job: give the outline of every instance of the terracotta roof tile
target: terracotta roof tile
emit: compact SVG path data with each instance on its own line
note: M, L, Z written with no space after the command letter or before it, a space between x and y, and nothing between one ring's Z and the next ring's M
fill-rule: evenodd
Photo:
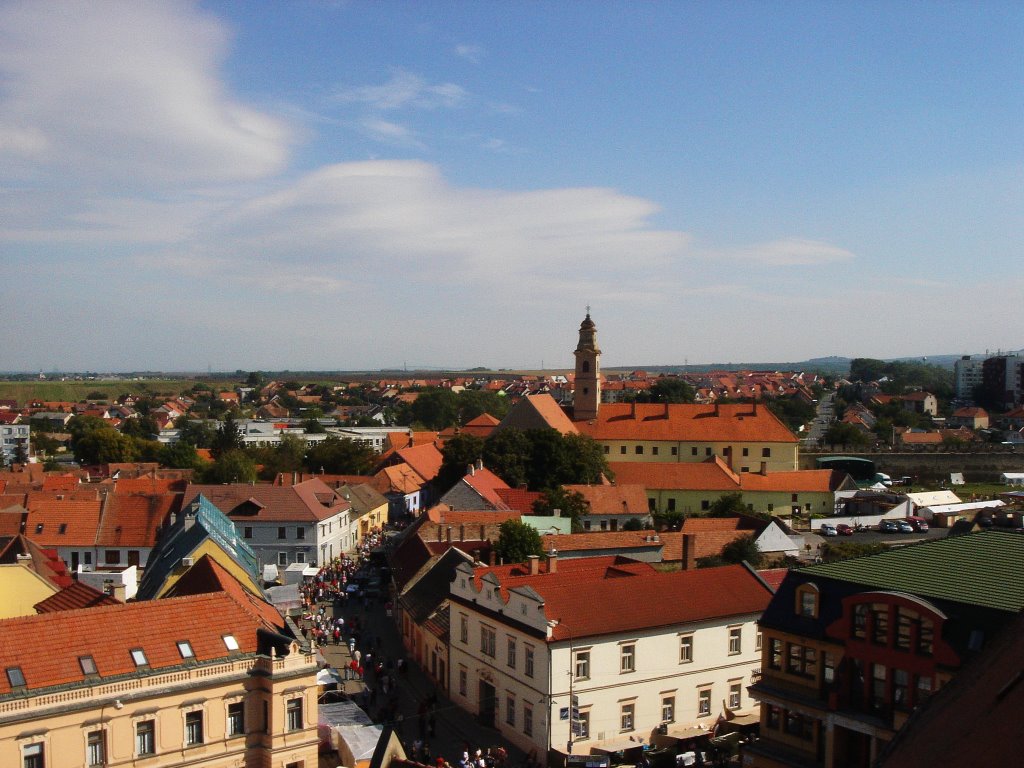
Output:
M118 600L82 582L74 581L68 586L33 606L38 614L94 607L104 605L116 605L121 604Z
M583 496L587 503L591 514L623 514L633 516L646 516L648 512L648 503L645 488L642 484L619 483L615 485L568 485L564 486L567 491L578 492Z
M797 439L781 421L766 407L747 404L710 405L609 403L600 405L598 418L592 422L578 421L574 422L578 430L598 440L629 440L719 442L798 443Z
M260 520L288 522L295 521L319 521L351 508L350 504L319 479L313 479L291 486L281 486L239 483L220 485L208 485L190 484L184 495L182 506L189 504L200 493L227 515L243 514L237 511L251 500L257 503L244 506L244 513ZM326 505L321 498L329 501Z

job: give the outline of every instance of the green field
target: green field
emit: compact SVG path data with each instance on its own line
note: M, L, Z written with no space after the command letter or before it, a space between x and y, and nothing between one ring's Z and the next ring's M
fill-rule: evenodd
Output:
M97 392L103 393L108 400L112 401L124 394L147 394L165 397L175 396L189 389L198 382L194 379L149 379L140 381L126 380L10 381L0 381L0 399L14 399L21 407L32 400L78 402L85 400L89 394Z

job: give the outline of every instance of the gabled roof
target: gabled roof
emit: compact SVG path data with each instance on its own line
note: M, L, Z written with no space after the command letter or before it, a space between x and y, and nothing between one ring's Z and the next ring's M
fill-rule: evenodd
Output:
M684 404L609 403L600 405L598 417L593 421L574 421L579 431L600 441L619 440L676 441L715 443L741 443L745 442L794 444L799 441L789 430L768 408L754 404L703 405Z
M523 488L496 488L495 491L507 509L518 511L524 515L533 515L533 504L544 494L541 492L536 492L527 490Z
M97 499L89 500L79 500L43 497L32 493L28 499L29 514L24 534L42 546L67 546L94 547L100 520L101 501Z
M403 462L407 464L422 477L425 481L429 482L435 478L440 470L443 460L443 455L434 443L427 443L397 450L397 454Z
M162 599L215 592L226 592L232 595L241 606L246 609L255 617L270 625L283 629L286 621L275 607L247 589L214 558L207 554L194 563L167 592Z
M549 394L543 393L521 398L511 409L494 431L512 428L523 430L552 428L562 434L574 434L579 431L554 399Z
M97 534L96 545L108 547L135 547L146 548L155 546L158 534L171 512L177 510L180 497L174 494L115 494L107 495L103 508L101 521Z
M70 585L36 604L33 608L39 613L46 613L71 610L94 607L104 605L116 605L121 604L118 600L80 581L73 581Z
M641 484L620 483L616 485L564 485L567 491L580 493L588 505L590 514L608 515L613 514L621 514L629 516L646 516L648 512L648 505L645 487Z
M385 467L376 476L386 478L387 484L386 493L412 494L420 490L426 483L423 477L408 465L403 463Z
M24 535L16 534L0 539L0 564L15 564L19 562L19 556L28 555L31 559L29 567L40 577L57 588L61 590L74 582L67 570L66 564L53 549L45 549Z
M740 491L739 476L730 470L719 457L712 457L712 460L697 463L689 462L609 462L609 469L614 473L617 483L642 486L649 490L668 489L721 491L722 493Z
M237 483L218 485L190 484L184 495L183 504L187 505L200 494L228 515L244 513L255 520L271 522L317 522L350 509L351 505L317 477L291 486Z
M509 487L501 478L486 468L475 468L472 472L465 475L461 481L471 488L490 506L495 509L502 509L505 505L498 493L499 489L508 489Z

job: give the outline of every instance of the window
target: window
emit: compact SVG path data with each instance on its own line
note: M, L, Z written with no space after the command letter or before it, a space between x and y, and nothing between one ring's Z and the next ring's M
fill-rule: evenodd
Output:
M130 650L130 653L135 666L140 667L148 665L148 661L145 653L143 649L138 648Z
M188 640L183 640L176 643L179 653L182 659L189 659L194 658L194 652Z
M872 638L874 643L884 645L888 644L889 606L885 604L872 604L871 609L873 620L873 625Z
M277 538L281 540L286 539L286 527L278 527Z
M250 526L245 526L243 529L243 538L248 539L253 538L253 528Z
M823 655L823 680L826 684L830 684L834 681L835 675L835 656L831 653L825 652Z
M788 646L787 663L787 672L796 675L812 678L816 675L816 649L799 645L791 642Z
M872 706L876 708L882 707L886 702L887 674L887 670L885 666L881 664L872 664L872 686L871 688Z
M934 634L934 623L931 619L927 619L922 617L919 628L918 653L927 656L931 656L933 652Z
M468 644L468 618L465 614L460 614L460 641L464 644Z
M201 710L196 711L187 712L185 716L185 742L186 746L197 745L203 743L203 714Z
M679 659L680 663L689 663L693 661L693 644L694 640L693 635L684 635L680 637L680 650Z
M761 651L762 647L762 631L757 631L755 635L755 651Z
M896 669L893 672L893 702L896 707L903 709L909 708L909 688L910 676L908 672L904 670Z
M525 703L524 702L522 715L523 719L523 732L525 736L533 736L533 711L531 706Z
M787 710L785 713L784 724L784 729L786 733L808 741L813 740L814 720L804 716L799 713Z
M575 659L574 672L576 679L588 679L590 676L590 651L581 651L576 653Z
M711 456L712 454L712 448L710 447L706 447L705 450L705 455L707 456Z
M135 747L137 756L151 755L155 753L155 720L143 720L136 723L135 728Z
M516 701L514 695L508 694L506 700L506 723L510 726L515 726Z
M102 766L106 764L105 733L101 730L88 733L86 746L87 756L86 765L91 767L94 766Z
M768 728L775 730L779 729L781 722L781 710L778 706L772 705L761 705L763 706L767 706L767 711L766 724Z
M919 705L925 702L930 696L932 692L932 678L928 676L915 675L916 690L915 697L915 704Z
M22 750L23 760L23 768L44 768L45 764L44 757L44 746L40 743L25 745Z
M742 650L742 627L733 627L729 629L729 655L735 655L740 654Z
M626 703L621 706L620 715L620 731L632 731L634 728L635 703Z
M704 498L701 502L701 511L705 511L709 510L710 506L710 501Z
M304 540L306 532L304 527L296 527L296 534L295 538L298 540Z
M668 511L673 513L676 509L676 500L674 497L668 499Z
M80 667L84 675L94 675L98 673L93 657L89 655L79 657L79 661Z
M468 680L467 670L464 668L460 668L459 673L459 679L458 688L460 696L467 696Z
M769 642L769 665L772 669L781 670L782 666L783 648L783 643L781 639L772 638Z
M590 735L590 714L589 710L581 710L579 713L579 717L575 726L576 736L580 739L587 739Z
M222 636L224 644L228 651L238 651L239 647L238 643L234 636L230 634Z
M635 671L635 644L626 644L621 646L620 657L620 671L624 673Z
M626 454L627 449L625 445L621 446L620 447L620 454Z
M901 607L897 607L896 647L901 650L907 651L911 650L912 626L917 615Z
M288 566L288 556L287 552L278 552L278 566Z
M507 666L515 669L517 662L517 650L516 639L513 637L507 637Z
M296 563L306 563L306 553L302 551L298 551L296 554Z
M480 631L480 649L483 654L494 658L496 654L496 634L494 629L490 627L482 625Z
M661 718L662 722L671 723L675 721L675 696L666 696L662 698L661 713Z
M698 449L695 445L691 449L691 455L693 456L697 456L698 454Z
M797 493L793 493L792 495L791 493L791 503L797 503L798 501L798 495Z
M697 713L699 717L709 716L711 712L711 688L706 688L698 691L698 702Z
M862 603L854 606L853 613L853 625L852 632L854 638L863 639L866 637L866 633L868 609L868 605Z
M731 682L729 688L729 705L730 709L737 709L741 707L742 687L740 682Z
M761 457L764 458L770 458L771 456L771 449L767 447L763 448L762 447Z
M287 728L290 732L303 729L303 701L300 697L288 701L286 706L287 724Z
M676 456L678 453L678 448L677 446L673 446L672 448L671 446L671 455Z
M228 704L227 715L227 726L228 736L235 736L244 735L245 731L244 718L244 702L236 702Z
M652 449L652 455L658 455L659 453L659 447L657 446L653 446Z
M524 670L527 677L534 677L534 648L527 644L524 649L524 664L525 668Z
M815 618L817 615L817 608L818 596L817 592L813 587L805 586L798 589L798 596L799 604L798 608L800 616Z
M644 447L642 445L639 445L635 446L635 454L638 455L643 455L644 451Z
M610 452L610 446L606 445L604 447L604 452L605 454L609 454Z
M108 550L110 549L104 551L106 565L118 565L120 562L120 554L119 550Z

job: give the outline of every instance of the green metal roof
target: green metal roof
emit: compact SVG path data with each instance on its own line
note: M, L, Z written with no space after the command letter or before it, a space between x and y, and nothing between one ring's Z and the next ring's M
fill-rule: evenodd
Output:
M1015 612L1024 610L1024 534L1007 531L990 530L925 542L895 549L886 552L833 563L814 565L799 570L804 574L852 582L879 589L906 592L921 596Z

